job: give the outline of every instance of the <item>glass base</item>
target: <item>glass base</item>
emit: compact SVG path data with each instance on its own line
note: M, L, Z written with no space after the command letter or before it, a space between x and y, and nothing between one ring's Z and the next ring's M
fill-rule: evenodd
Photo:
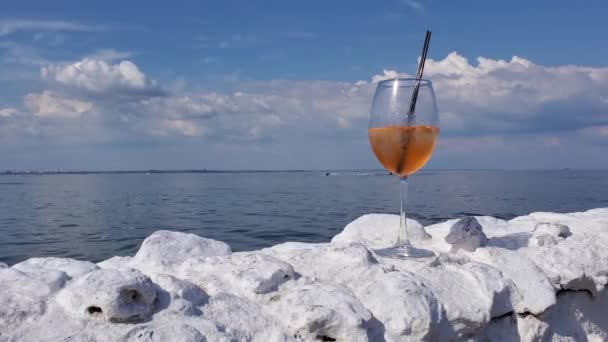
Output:
M397 245L392 247L381 249L377 249L373 251L380 256L387 258L401 259L412 258L419 258L430 257L435 256L435 253L429 250L417 248L408 244L406 245Z

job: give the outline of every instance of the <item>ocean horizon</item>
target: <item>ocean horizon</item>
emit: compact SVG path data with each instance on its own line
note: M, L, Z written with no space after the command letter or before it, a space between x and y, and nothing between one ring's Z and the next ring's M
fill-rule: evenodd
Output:
M359 168L347 169L324 168L316 169L204 169L155 169L151 169L97 170L77 170L51 169L47 170L31 169L14 169L0 170L0 175L17 175L40 174L99 174L144 173L247 173L254 173L309 172L370 172L382 174L383 173L391 175L389 171L380 168L374 169ZM568 167L566 168L427 168L419 172L446 171L608 171L608 168L572 168Z

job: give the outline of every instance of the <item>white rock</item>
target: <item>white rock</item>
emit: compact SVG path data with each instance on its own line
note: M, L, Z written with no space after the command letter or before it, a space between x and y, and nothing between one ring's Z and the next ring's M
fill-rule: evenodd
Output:
M493 245L493 239L497 244L504 243L505 235L513 235L524 231L529 235L529 231L525 229L522 230L515 226L513 226L507 221L487 216L475 216L475 218L481 226L484 233L488 239L488 245ZM428 248L438 253L452 253L452 245L446 242L445 241L445 237L449 234L450 230L455 223L459 221L458 219L453 219L443 222L427 226L426 229L431 235L433 239L423 242L423 247ZM507 240L511 240L510 236ZM526 245L528 241L526 238Z
M573 290L587 290L595 294L602 290L608 282L608 251L606 247L608 243L608 238L596 234L576 234L553 246L545 246L524 249L522 252L539 266L553 283L554 287Z
M520 300L512 304L518 313L528 313L539 314L556 303L555 290L551 282L540 268L530 260L521 254L507 249L497 248L483 248L477 250L474 255L475 260L484 262L497 268L509 279L515 283L517 293L521 296Z
M130 263L133 258L129 256L115 256L113 257L97 263L97 266L99 266L99 268L106 269L114 269L127 268L131 268Z
M154 299L156 298L156 288L150 279L137 270L131 269L101 269L87 274L71 282L68 286L58 293L56 300L68 312L81 319L97 319L112 322L122 322L139 321L147 318L152 311Z
M257 341L261 342L270 341L287 341L292 340L285 333L285 328L276 319L265 313L260 305L246 299L225 293L221 293L209 299L209 303L202 308L202 317L208 320L215 322L225 334L231 337L231 341Z
M494 335L486 335L489 337L475 340L503 340L510 341L514 340L527 341L606 341L608 337L608 319L605 313L608 302L608 291L603 291L594 298L584 291L562 291L558 297L557 303L541 315L516 315L514 324L504 326L502 331L493 330ZM507 339L504 337L512 337Z
M304 279L294 284L289 284L271 299L268 305L270 312L287 327L290 335L299 340L307 341L329 339L344 341L368 341L368 328L372 315L346 287L320 283L312 283L308 285Z
M0 269L8 268L9 267L6 263L0 262Z
M529 238L528 246L531 247L539 247L546 246L544 247L554 246L563 241L563 238L548 234L535 234Z
M516 323L517 327L518 334L521 341L544 341L548 340L548 332L549 326L547 323L540 320L534 315L517 315Z
M604 234L608 226L608 208L600 208L582 212L564 214L540 212L532 213L529 215L515 218L510 221L511 226L516 226L532 231L537 224L542 223L547 223L562 224L568 226L573 233Z
M66 312L50 298L47 299L43 312L37 315L32 317L22 324L12 324L7 330L0 326L0 341L17 341L21 342L54 341L87 341L84 339L77 339L71 336L77 335L81 331L86 330L87 325L85 321L75 319ZM94 340L88 339L96 342L101 340L99 334L92 335L98 337ZM107 329L106 334L113 336L114 334ZM0 312L2 308L0 305Z
M533 247L545 246L547 247L556 245L561 242L566 238L572 235L571 231L567 225L555 223L549 223L546 222L542 223L538 223L534 228L531 233L529 237L529 241L528 246Z
M352 243L344 244L336 242L331 244L318 244L286 243L262 250L263 253L268 253L291 264L298 274L328 283L341 284L349 288L356 296L372 313L375 317L384 323L385 327L384 339L400 341L405 339L415 341L428 334L438 322L439 316L436 300L430 290L414 275L406 271L402 273L396 271L395 266L388 264L381 264L374 256L372 251L360 243ZM377 333L371 326L370 334ZM395 301L400 297L404 301Z
M173 323L166 322L168 323L159 326L157 325L148 325L138 326L130 330L121 340L127 342L163 342L167 341L178 342L204 342L208 341L207 337L205 336L193 326L179 322Z
M71 278L76 278L100 268L92 262L84 261L80 261L75 259L65 258L49 257L47 258L31 258L12 266L12 268L18 270L36 272L36 270L41 268L51 270L56 270L64 272Z
M433 258L399 260L379 257L373 248L390 246L395 238L398 215L367 215L355 221L330 243L286 243L258 251L231 254L226 244L182 233L158 232L146 241L135 258L114 257L95 265L70 259L49 258L29 260L10 268L0 263L0 341L202 341L287 341L323 338L344 341L416 341L420 340L531 341L608 341L608 289L608 209L597 209L569 214L535 213L508 221L487 217L475 217L490 240L472 253L461 249L454 255L445 239L456 219L426 227L432 238L415 241L414 246L431 250L439 255ZM129 267L140 268L149 278ZM210 298L201 286L209 290Z
M451 329L454 335L442 336L441 339L460 339L476 334L484 324L488 323L491 318L501 316L514 310L513 303L520 300L514 284L511 280L506 278L499 270L486 264L471 261L467 258L462 256L441 254L425 267L418 270L415 275L425 278L425 282L431 290L444 310L450 326L442 331L448 333Z
M64 312L59 305L49 307L53 310L44 315L43 320L35 322L37 329L23 329L15 333L14 340L26 342L31 341L71 341L75 342L88 341L94 342L141 341L195 341L202 336L204 341L235 341L236 339L221 332L216 324L199 316L184 316L174 312L167 314L156 314L144 322L138 323L113 323L100 320L78 320Z
M380 248L390 246L394 244L397 238L400 218L398 215L382 214L368 214L360 217L346 226L342 232L332 238L332 243L340 243L361 242L372 248ZM407 219L408 231L408 238L413 241L428 240L430 236L419 222L409 218Z
M374 256L371 250L361 243L351 243L343 244L339 243L325 244L284 243L270 248L264 249L260 252L269 254L292 265L296 273L329 282L336 282L355 286L362 281L366 284L377 274L393 271L394 267L390 265L381 265Z
M528 229L519 229L510 224L510 222L505 220L496 218L489 216L475 216L475 218L482 227L484 234L489 238L524 232L528 232Z
M457 221L451 228L448 234L445 238L446 242L452 245L452 252L455 252L461 249L471 252L480 247L486 245L488 239L484 233L481 226L475 217L468 216Z
M195 315L199 313L197 307L204 304L208 301L208 295L199 287L186 280L181 279L165 274L151 274L150 278L157 286L157 304L155 309L158 311L165 310L169 310L176 311L185 315Z
M583 291L565 291L559 295L557 303L544 313L539 319L547 325L540 337L544 337L545 340L562 341L570 339L573 341L608 341L608 315L606 315L606 309L608 306L608 291L604 290L599 294L594 297Z
M412 274L404 272L390 272L379 275L364 288L357 292L357 296L366 308L370 310L375 318L383 324L385 330L384 338L389 341L411 341L436 340L440 334L438 330L440 327L441 313L437 300L430 289Z
M7 289L14 285L13 289L21 292L36 293L42 296L50 296L62 288L70 278L66 273L61 271L44 269L30 270L19 270L10 268L0 270L1 280L3 287L0 287ZM23 288L19 285L23 283Z
M204 257L228 255L232 253L229 246L223 242L210 239L203 238L193 234L161 230L155 232L143 241L142 245L130 263L131 267L137 268L145 272L155 272L172 273L174 267L178 266L189 258L196 257Z
M256 253L236 253L231 255L203 258L191 258L182 264L179 270L180 277L187 279L203 288L212 295L222 292L228 292L247 297L257 294L262 294L277 290L280 284L294 278L294 270L289 264L268 255Z
M60 271L41 269L36 272L26 272L10 268L0 269L0 338L3 331L9 331L23 324L30 324L46 311L48 298L61 288L69 278L66 273Z
M501 342L524 341L537 341L539 340L523 339L520 338L517 328L517 318L512 314L502 316L492 319L488 324L483 327L479 333L469 339L469 341L484 341Z
M518 233L508 234L501 236L495 236L489 239L486 247L492 247L513 250L518 250L535 244L530 242L533 237L532 233L526 232Z
M532 232L535 235L542 235L547 234L553 236L562 238L566 238L572 235L570 229L567 225L556 223L538 223Z

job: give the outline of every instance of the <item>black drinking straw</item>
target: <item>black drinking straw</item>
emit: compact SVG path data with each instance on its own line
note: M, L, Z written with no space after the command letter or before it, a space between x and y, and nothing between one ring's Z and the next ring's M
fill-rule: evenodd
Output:
M413 124L413 116L415 109L419 88L423 73L425 62L427 55L430 40L431 36L431 31L427 30L424 43L420 61L416 77L416 81L412 95L410 105L408 116L408 124L411 125Z

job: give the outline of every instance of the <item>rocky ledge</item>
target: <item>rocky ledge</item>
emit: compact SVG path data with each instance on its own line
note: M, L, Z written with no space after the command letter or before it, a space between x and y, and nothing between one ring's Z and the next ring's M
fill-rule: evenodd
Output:
M490 217L466 218L423 227L415 221L408 221L415 245L435 251L436 257L403 260L385 259L374 253L374 248L389 246L394 236L399 216L375 214L365 215L351 223L329 243L314 244L290 242L257 251L232 253L228 244L190 234L158 230L145 240L135 256L114 257L97 264L65 258L33 258L9 267L0 263L0 341L280 341L317 340L326 341L517 340L532 341L547 340L608 341L608 294L605 288L608 278L608 208L568 214L536 213L506 221Z

